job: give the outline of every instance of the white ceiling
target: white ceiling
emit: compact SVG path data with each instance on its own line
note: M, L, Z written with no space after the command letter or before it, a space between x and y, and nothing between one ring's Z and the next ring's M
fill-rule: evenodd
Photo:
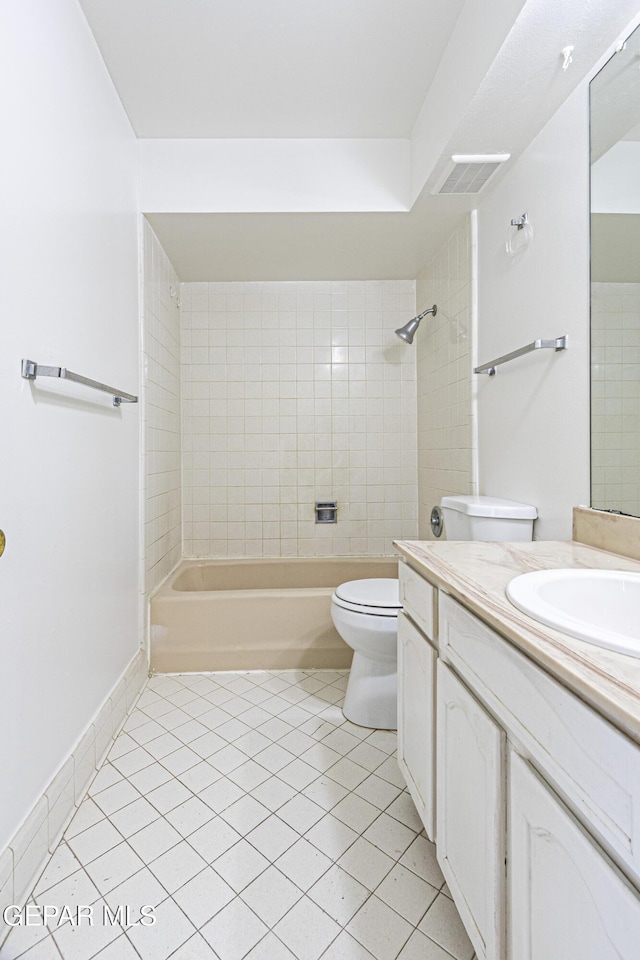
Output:
M321 139L403 139L411 150L411 195L419 198L407 213L381 213L382 206L360 213L316 213L298 194L292 177L289 206L175 206L144 209L182 279L359 279L415 277L421 265L435 253L464 212L477 204L476 198L430 196L431 188L452 153L511 153L495 181L506 175L520 153L591 70L637 11L638 0L435 0L121 0L80 0L114 83L139 139L231 139L256 160L249 139L304 139L312 151ZM571 68L563 72L561 50L569 43L575 46ZM176 184L193 175L188 165L175 169ZM244 195L243 167L237 168L236 185ZM256 189L263 179L261 167L250 179Z
M80 0L136 134L145 138L335 138L376 138L409 136L465 0L210 0Z

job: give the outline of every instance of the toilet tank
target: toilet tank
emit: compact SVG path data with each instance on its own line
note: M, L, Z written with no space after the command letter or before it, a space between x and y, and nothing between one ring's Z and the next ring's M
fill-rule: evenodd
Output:
M448 496L442 498L440 505L443 513L445 533L448 540L481 541L532 541L533 523L538 513L534 506L514 501L483 496Z

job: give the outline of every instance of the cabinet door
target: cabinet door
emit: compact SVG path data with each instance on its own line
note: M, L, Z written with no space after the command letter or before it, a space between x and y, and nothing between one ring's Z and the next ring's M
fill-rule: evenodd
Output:
M506 819L505 810L505 734L455 675L439 660L437 671L437 823L438 859L472 943L480 960L501 960L504 942L505 842Z
M398 620L398 762L428 836L431 840L435 839L435 701L436 651L405 615L400 613Z
M611 863L564 806L524 760L512 752L510 760L510 821L508 865L510 906L509 957L513 960L635 960L640 956L640 899L627 881Z

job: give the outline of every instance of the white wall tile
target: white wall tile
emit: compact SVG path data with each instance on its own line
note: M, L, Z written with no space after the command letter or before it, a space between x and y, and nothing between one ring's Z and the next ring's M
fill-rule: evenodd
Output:
M415 313L415 284L411 281L329 282L182 284L181 294L184 550L186 556L286 556L391 554L393 538L417 536L415 353L395 338L393 331ZM337 525L315 525L314 500L338 499L340 513ZM208 363L201 351L208 345ZM377 508L386 499L387 511Z
M640 380L638 376L640 333L640 284L593 282L592 287L592 309L591 314L592 336L591 374L592 448L592 505L604 509L611 508L635 515L640 515L640 503L636 481L640 460Z
M143 355L142 414L144 422L143 473L145 514L144 521L144 591L147 596L166 576L181 558L182 547L180 339L180 285L177 275L148 222L143 218L144 275L143 280Z

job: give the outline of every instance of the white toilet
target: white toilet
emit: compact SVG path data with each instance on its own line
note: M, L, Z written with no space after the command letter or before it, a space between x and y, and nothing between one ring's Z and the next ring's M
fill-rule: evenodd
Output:
M345 582L337 587L332 596L331 603L332 618L337 631L354 652L343 709L346 718L356 724L367 727L386 729L397 729L397 627L400 605L398 580L377 578Z
M442 498L440 504L444 520L444 529L447 540L480 541L531 541L533 533L533 522L538 513L534 506L514 501L484 496L448 496Z
M399 581L395 579L368 579L347 582L337 587L332 596L331 611L334 624L342 639L355 651L343 708L345 718L361 726L385 729L397 729L397 623L400 610ZM441 505L447 540L504 541L531 541L537 511L534 506L514 501L481 496L451 496L442 498Z

